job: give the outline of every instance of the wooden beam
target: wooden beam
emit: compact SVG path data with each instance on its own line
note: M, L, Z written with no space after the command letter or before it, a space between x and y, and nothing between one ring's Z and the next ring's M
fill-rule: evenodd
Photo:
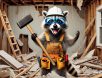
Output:
M11 2L17 5L18 3L15 2L17 1L11 0L10 0Z
M23 4L26 3L22 0L19 1Z
M91 9L90 11L91 7L90 9L90 3L88 6L88 13L87 20L87 24L91 23L90 22L90 20L91 14L90 16ZM87 46L89 42L89 37L90 39L89 35L90 37L90 32L86 37L86 43L87 41L86 46Z
M71 6L73 6L73 0L71 0Z
M95 23L95 18L93 18L89 24L87 24L89 25L85 27L87 27L84 32L85 32L87 35L88 31L90 31L91 26L93 26L94 21Z
M93 16L94 14L93 10L94 11L93 7L93 3L92 1L90 7L91 5L91 20L95 17ZM90 28L91 30L90 29L91 33L90 38L91 36L91 39L94 34L94 30L93 32L94 28L93 30L94 26L93 28L94 24L92 24Z
M102 0L100 0L100 4L102 4Z
M93 4L94 16L95 18L96 16L96 4L94 0ZM94 23L94 27L93 31L96 32L96 25Z
M90 42L83 53L81 57L82 58L87 54L89 50L96 38L96 33L95 33Z

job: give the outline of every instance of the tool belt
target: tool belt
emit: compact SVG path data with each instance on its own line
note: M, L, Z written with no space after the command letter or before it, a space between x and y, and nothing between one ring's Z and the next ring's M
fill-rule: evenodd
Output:
M49 33L47 32L45 32L46 42L46 47L45 47L48 53L52 59L57 65L56 65L58 69L61 69L65 67L65 61L64 56L65 54L64 53L66 52L63 51L62 42L64 38L64 34L63 32L59 40L60 41L53 41L55 42L50 41ZM50 69L50 61L47 57L45 53L43 51L43 57L41 59L41 68Z

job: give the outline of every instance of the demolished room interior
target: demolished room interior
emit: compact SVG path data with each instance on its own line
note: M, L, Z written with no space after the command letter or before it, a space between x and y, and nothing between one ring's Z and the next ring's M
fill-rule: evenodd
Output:
M42 15L42 11L44 10L48 11L51 7L56 6L62 9L63 11L68 10L68 14L66 18L68 21L68 28L66 29L66 33L74 36L78 29L80 33L80 34L79 38L75 44L67 49L68 59L71 62L78 73L78 78L101 78L102 76L102 24L102 0L0 0L0 78L42 78L40 74L41 69L39 64L38 61L39 57L41 57L43 48L42 49L35 44L32 40L31 37L31 33L29 32L30 28L28 26L21 29L17 26L17 22L26 16L30 14L32 15L33 20L30 24L32 28L37 35L39 35L43 32L43 28L41 26L42 21L44 20L44 16ZM48 74L46 78L54 78L58 77L59 78L64 78L54 73L56 72L52 72ZM68 73L67 72L67 77L70 78L75 78ZM45 53L46 55L46 50Z

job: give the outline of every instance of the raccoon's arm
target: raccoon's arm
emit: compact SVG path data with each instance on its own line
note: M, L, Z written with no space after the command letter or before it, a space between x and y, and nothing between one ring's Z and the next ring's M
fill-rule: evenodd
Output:
M74 38L70 36L65 35L64 41L66 45L67 46L71 46L78 40L80 33L81 32L77 31L76 36Z
M44 45L45 39L44 33L43 33L38 36L38 37L43 45ZM39 46L39 45L36 40L34 36L32 34L31 36L32 40Z

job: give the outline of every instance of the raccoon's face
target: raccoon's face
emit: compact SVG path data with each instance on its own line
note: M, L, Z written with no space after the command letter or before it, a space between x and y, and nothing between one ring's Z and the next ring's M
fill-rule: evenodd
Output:
M51 31L51 32L53 35L57 35L60 31L65 30L67 27L67 22L65 17L61 16L49 16L45 18L43 22L43 25L45 29Z

